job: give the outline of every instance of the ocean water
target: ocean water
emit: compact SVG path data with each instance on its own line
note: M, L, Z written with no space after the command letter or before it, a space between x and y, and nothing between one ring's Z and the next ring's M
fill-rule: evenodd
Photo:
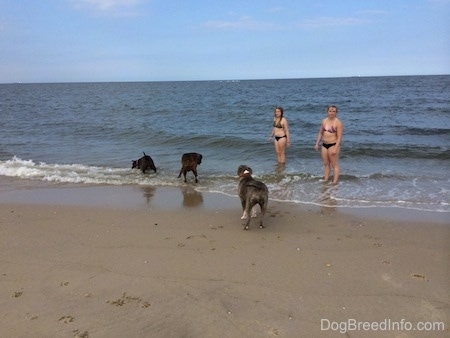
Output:
M115 83L5 84L0 84L0 177L12 178L15 183L22 186L44 183L51 186L84 185L191 186L200 192L216 192L237 196L237 168L241 163L252 167L255 177L268 185L271 199L330 207L392 207L450 213L450 152L450 75L438 76L372 77L269 80ZM339 107L338 116L345 126L340 160L341 172L339 185L332 185L322 180L323 170L320 155L313 148L322 117L326 117L326 106L333 103ZM268 142L273 116L273 107L282 105L290 127L292 146L288 148L286 165L282 168L277 164L273 143ZM181 155L186 152L200 152L204 157L199 169L199 184L194 182L192 173L188 173L188 183L178 178ZM158 169L157 175L152 172L143 175L140 171L131 169L131 160L141 157L144 151L152 157Z

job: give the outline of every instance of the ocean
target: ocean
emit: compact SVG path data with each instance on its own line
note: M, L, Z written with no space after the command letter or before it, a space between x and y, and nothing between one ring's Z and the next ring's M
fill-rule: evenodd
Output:
M270 192L270 199L335 208L389 207L448 213L450 209L450 152L450 75L432 76L365 77L263 80L95 83L0 84L0 179L4 182L2 190L46 184L53 187L126 185L148 187L166 186L181 187L187 185L199 192L213 192L237 196L237 168L241 163L252 167L255 178L266 182ZM341 176L337 186L323 181L323 169L320 154L313 149L321 121L325 116L328 104L338 105L338 116L345 126L340 160ZM282 106L290 127L292 145L286 151L286 165L282 168L277 163L273 144L267 140L272 128L273 108L278 105ZM192 173L188 173L188 183L178 178L181 155L186 152L197 152L203 154L203 161L199 168L199 183L195 183ZM131 161L140 158L144 152L152 157L159 172L144 174L131 168Z

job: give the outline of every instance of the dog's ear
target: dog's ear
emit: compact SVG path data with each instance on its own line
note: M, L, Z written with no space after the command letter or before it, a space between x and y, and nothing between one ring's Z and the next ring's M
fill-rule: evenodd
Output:
M238 176L241 176L246 168L248 166L244 165L240 165L238 168L237 173Z

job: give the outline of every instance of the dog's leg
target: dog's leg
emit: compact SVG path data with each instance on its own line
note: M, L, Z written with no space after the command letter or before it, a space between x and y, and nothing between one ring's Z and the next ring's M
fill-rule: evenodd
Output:
M256 204L255 204L252 209L251 216L253 218L257 217L257 208Z
M241 204L243 212L243 214L241 218L242 219L247 219L248 216L246 212L246 203L245 199L241 198Z
M195 178L195 182L198 183L198 177L197 170L192 170L194 174Z
M264 228L263 223L263 218L265 214L267 207L268 200L266 199L265 199L259 203L259 204L261 208L260 223L260 227L261 229Z
M253 201L253 204L248 198L246 201L244 213L246 214L246 216L250 215L252 207L255 205ZM251 219L251 217L246 217L247 220L244 226L243 230L249 230L249 226Z
M249 230L249 225L251 218L248 218L248 219L243 229L244 230Z

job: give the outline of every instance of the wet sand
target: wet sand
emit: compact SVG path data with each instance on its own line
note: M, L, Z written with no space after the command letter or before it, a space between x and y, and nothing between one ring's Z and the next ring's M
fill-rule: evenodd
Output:
M394 210L346 210L338 208L323 208L270 201L264 229L259 229L256 220L252 221L249 231L242 231L240 205L237 197L197 192L189 185L178 188L96 187L7 187L0 192L0 300L0 336L6 337L330 337L448 337L450 321L450 227L447 216ZM384 325L388 320L395 329L356 329L352 324L362 322ZM416 326L420 322L443 323L430 331L419 331Z

